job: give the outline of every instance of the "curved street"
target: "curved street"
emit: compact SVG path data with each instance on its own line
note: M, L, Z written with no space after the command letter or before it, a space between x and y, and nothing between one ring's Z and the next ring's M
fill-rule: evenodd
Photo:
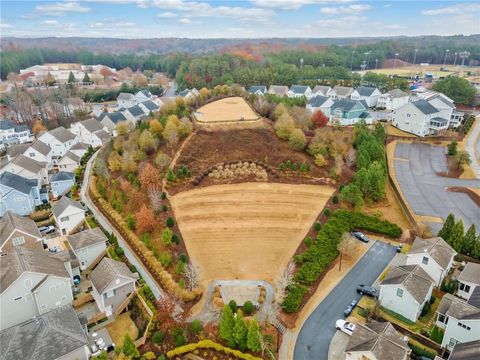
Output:
M294 351L294 360L327 360L329 347L331 340L336 332L335 325L336 320L343 319L343 312L347 305L354 299L359 300L361 296L355 292L358 284L364 284L371 285L380 275L396 254L396 248L389 244L377 240L366 253L341 281L317 307L304 323L297 338Z
M480 179L480 115L478 115L472 128L469 134L465 144L465 149L470 155L472 161L470 165L476 177Z

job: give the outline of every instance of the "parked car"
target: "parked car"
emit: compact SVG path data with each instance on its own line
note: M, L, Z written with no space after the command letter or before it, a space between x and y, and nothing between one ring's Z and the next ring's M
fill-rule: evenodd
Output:
M346 321L341 319L340 319L336 321L336 329L341 331L345 333L350 336L352 335L355 328L355 324Z
M357 304L358 303L357 300L352 300L352 301L346 308L344 312L344 316L347 317L353 312L353 310Z
M397 253L400 253L401 252L403 248L403 244L399 244L396 248Z
M48 226L43 226L39 228L39 232L42 234L49 234L55 232L55 227L52 225Z
M378 297L378 293L377 289L371 286L360 284L357 288L357 292L362 295L366 295L374 297Z
M367 243L369 242L369 238L364 234L361 232L357 231L353 231L352 230L351 235L363 242Z

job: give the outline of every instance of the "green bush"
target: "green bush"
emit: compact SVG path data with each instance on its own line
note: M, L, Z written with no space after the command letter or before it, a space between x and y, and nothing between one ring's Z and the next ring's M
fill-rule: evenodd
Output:
M185 330L179 327L174 329L173 328L172 335L175 345L177 347L185 345L186 341L186 337Z
M182 253L182 254L179 255L179 260L184 263L187 263L188 259L187 255Z
M172 228L173 227L175 223L173 219L174 218L169 217L168 219L167 217L166 224L169 228Z
M127 220L126 220L128 228L133 231L135 228L135 222L134 218L130 213L127 217Z
M308 290L307 286L297 283L292 283L287 288L287 294L284 299L281 305L282 308L285 312L290 313L296 312L299 308L304 297Z
M412 350L412 352L418 356L423 356L433 359L435 358L436 354L434 351L430 351L414 344L409 343L408 345Z
M249 300L250 301L246 301L243 306L243 311L246 315L250 315L252 314L254 310L254 306L252 302Z
M313 239L309 236L307 236L304 241L304 242L307 247L311 247L313 243Z
M315 222L314 225L315 232L316 230L317 232L321 230L322 226L321 223L317 222Z
M369 313L369 310L361 307L358 307L358 314L363 317L367 317Z
M196 335L198 335L203 329L202 322L201 324L200 320L194 320L190 325L189 327L190 331Z
M423 307L421 313L421 317L425 316L430 312L431 306L429 302L427 302Z
M162 211L165 212L169 209L168 208L167 205L162 205Z
M342 210L335 211L335 216L353 224L353 228L357 228L381 234L385 235L392 238L399 238L402 234L402 230L399 226L388 221L379 218L374 216L371 216L361 212L354 212L347 210Z
M338 195L334 195L332 198L332 203L334 204L338 204L339 200L339 199Z
M180 243L180 238L177 234L173 234L171 241L177 245L181 244Z
M431 299L430 297L429 303L432 304L434 303L436 299L435 295L432 294Z
M165 334L161 331L155 331L152 337L152 341L156 344L158 345L162 343L163 342L165 338Z
M232 299L232 301L231 299L228 305L234 314L235 312L236 314L238 307L236 301Z
M434 326L430 335L430 338L434 341L439 344L441 344L443 340L444 334L443 330L439 328L436 326Z
M331 209L327 208L325 208L323 212L324 215L328 217L331 215Z
M166 192L162 192L161 195L161 199L164 200L166 199Z
M115 248L115 253L120 257L124 255L124 251L122 247L118 246L116 247Z

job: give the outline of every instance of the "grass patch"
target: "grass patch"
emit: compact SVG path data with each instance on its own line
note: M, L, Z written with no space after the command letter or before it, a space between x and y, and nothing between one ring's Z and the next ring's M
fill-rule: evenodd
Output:
M415 323L401 315L393 311L387 309L383 307L380 307L380 309L382 317L392 322L398 323L398 321L407 325L415 325Z
M413 340L414 339L409 339L408 345L417 356L425 356L431 359L434 359L437 354L438 353L434 350L430 348L425 346L417 341Z
M130 312L126 312L119 315L114 322L110 323L106 327L112 339L118 348L119 347L123 346L123 342L126 334L127 334L134 340L138 338L138 333L139 333L138 329L133 321L130 316Z

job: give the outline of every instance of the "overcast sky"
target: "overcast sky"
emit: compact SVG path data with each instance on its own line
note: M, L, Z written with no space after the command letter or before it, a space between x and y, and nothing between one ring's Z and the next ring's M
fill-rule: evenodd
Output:
M317 0L256 0L234 1L144 0L28 1L17 0L1 0L0 36L36 37L60 36L139 38L181 37L196 38L236 38L295 37L336 37L369 36L479 34L480 30L480 3L476 1L455 2L451 1L362 1L340 0L333 1Z

